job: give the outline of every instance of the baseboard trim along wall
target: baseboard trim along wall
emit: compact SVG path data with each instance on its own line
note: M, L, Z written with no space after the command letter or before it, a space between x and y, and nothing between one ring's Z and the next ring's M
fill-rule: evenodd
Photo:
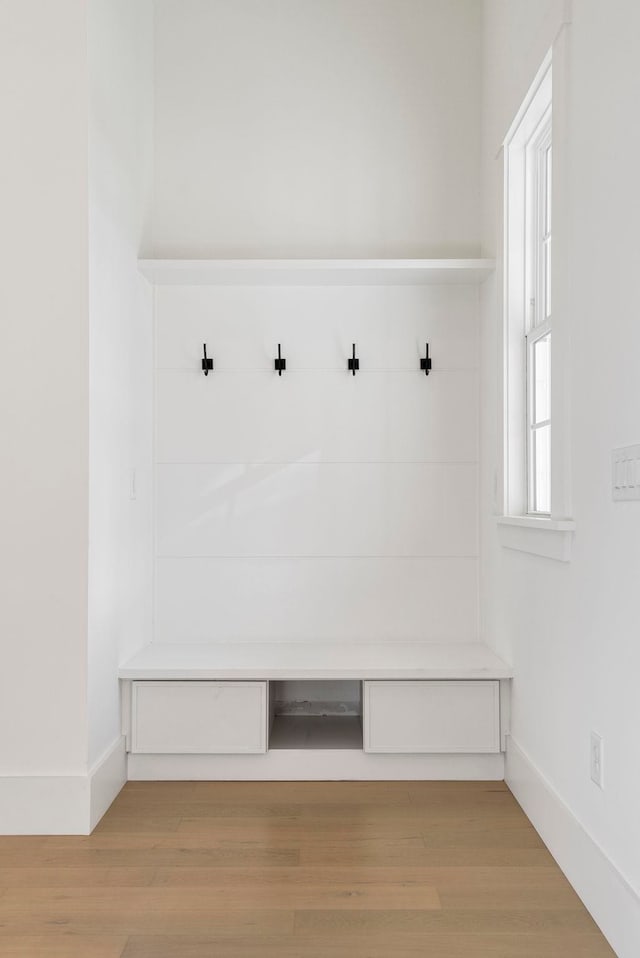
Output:
M87 776L3 776L0 780L0 835L38 835L87 834L89 830L89 781Z
M91 832L126 782L126 758L124 737L120 736L86 775L50 776L0 776L0 835L85 835Z
M517 743L509 735L507 742L505 781L569 881L593 917L619 958L637 958L640 939L640 897L567 806L552 786Z
M128 758L128 780L191 780L246 781L286 780L293 781L334 780L489 780L502 781L504 776L504 757L502 753L490 754L433 754L429 755L389 754L368 754L358 750L342 749L274 749L262 755L170 755L130 754Z
M93 830L106 812L127 781L127 759L124 736L119 736L112 745L95 764L89 773L90 796L89 809L89 833Z

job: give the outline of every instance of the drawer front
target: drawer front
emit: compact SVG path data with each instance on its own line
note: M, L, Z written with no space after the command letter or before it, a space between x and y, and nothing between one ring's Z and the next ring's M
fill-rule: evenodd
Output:
M205 754L226 753L264 753L267 749L267 682L222 682L172 681L150 682L133 682L132 695L132 753L172 754L197 753Z
M364 751L369 752L410 753L481 753L500 752L499 681L365 681L364 686Z

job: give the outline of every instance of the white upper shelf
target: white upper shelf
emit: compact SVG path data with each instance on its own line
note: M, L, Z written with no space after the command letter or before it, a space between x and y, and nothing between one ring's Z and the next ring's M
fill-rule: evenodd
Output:
M354 260L300 259L296 260L256 259L216 259L206 260L144 259L139 261L140 272L151 282L157 285L283 286L409 285L476 284L485 280L495 267L495 261L488 259L360 259Z

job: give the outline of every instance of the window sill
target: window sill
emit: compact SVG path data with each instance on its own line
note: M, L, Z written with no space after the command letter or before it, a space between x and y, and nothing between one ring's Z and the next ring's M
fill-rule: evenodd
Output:
M565 562L570 561L575 524L574 520L559 520L526 516L502 516L497 519L499 539L503 547L543 557Z

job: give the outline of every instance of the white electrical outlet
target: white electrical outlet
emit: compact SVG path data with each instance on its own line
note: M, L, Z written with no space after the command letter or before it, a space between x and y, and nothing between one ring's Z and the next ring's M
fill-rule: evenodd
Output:
M591 779L599 788L603 789L603 742L601 736L595 732L591 732L590 762L590 773Z

